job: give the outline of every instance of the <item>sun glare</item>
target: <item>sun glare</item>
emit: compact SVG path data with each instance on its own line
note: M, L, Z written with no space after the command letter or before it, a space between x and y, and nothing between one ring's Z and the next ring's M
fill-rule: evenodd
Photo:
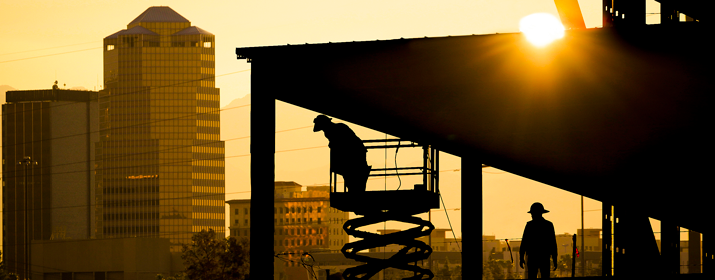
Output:
M536 13L524 17L520 20L519 27L520 31L524 34L529 42L538 47L542 47L564 36L564 28L559 19L552 15L547 13Z

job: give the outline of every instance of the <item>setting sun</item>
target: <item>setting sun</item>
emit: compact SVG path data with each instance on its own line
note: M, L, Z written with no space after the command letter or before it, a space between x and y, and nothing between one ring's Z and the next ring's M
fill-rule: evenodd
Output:
M550 43L555 40L562 38L564 35L564 27L559 20L559 19L552 15L547 13L536 13L527 16L521 19L519 25L519 29L526 37L529 42L538 47L542 47Z

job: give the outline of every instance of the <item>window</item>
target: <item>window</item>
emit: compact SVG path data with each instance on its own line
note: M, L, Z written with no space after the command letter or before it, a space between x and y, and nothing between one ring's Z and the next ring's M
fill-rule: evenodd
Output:
M321 224L321 218L318 218L317 221L318 224Z
M291 209L291 213L295 213L295 208L293 207L291 207L290 211Z
M317 212L320 213L321 213L322 207L317 207Z
M238 209L235 209L234 213L235 211L235 215L238 215L239 213Z
M244 219L244 225L247 226L248 226L248 219Z
M107 51L109 51L113 50L115 46L110 44L111 45L107 45Z
M246 208L244 208L244 212L246 215L249 214L248 211L248 209Z
M212 44L211 42L204 42L203 45L204 48L211 48Z
M299 207L297 207L297 213L301 213L301 208Z
M234 224L238 225L239 223L237 219L234 221Z

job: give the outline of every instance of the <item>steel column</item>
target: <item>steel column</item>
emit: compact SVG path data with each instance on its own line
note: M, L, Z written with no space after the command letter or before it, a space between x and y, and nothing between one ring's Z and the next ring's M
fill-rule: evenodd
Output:
M469 226L462 226L462 265L478 265L479 269L462 269L462 279L480 279L483 270L482 249L482 244L481 240L483 228L483 208L482 185L482 165L479 161L479 157L471 154L461 156L461 189L462 221L470 221Z
M612 276L612 259L612 252L613 254L612 247L613 234L612 229L613 218L612 204L603 201L602 206L602 272L602 276Z
M250 143L251 161L251 168L250 173L251 177L250 236L250 261L251 265L249 274L251 279L272 279L273 272L272 270L274 258L273 253L273 237L274 227L272 218L275 187L274 185L275 171L275 100L270 93L252 88L251 97L250 127L251 139ZM262 81L256 81L257 73L261 64L253 64L253 74L251 78L253 87L260 85Z
M679 227L669 220L663 220L661 223L661 255L663 263L663 272L670 275L679 274L679 260L680 248Z

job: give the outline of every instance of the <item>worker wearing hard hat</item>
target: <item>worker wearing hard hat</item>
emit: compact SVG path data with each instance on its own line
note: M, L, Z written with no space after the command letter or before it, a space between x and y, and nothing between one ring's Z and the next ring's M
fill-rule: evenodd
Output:
M520 267L524 269L525 257L526 257L527 270L529 279L537 278L537 273L541 271L541 278L550 278L550 265L549 258L553 259L554 271L557 267L557 260L558 252L553 223L543 218L541 214L549 212L541 203L537 202L531 205L530 212L533 220L527 222L522 239L520 250Z
M329 140L331 172L332 171L343 176L344 182L346 187L350 192L365 191L366 187L366 183L371 167L367 165L366 156L367 151L361 139L346 125L342 123L333 123L331 118L324 115L319 115L314 120L314 132L323 131L325 136Z

